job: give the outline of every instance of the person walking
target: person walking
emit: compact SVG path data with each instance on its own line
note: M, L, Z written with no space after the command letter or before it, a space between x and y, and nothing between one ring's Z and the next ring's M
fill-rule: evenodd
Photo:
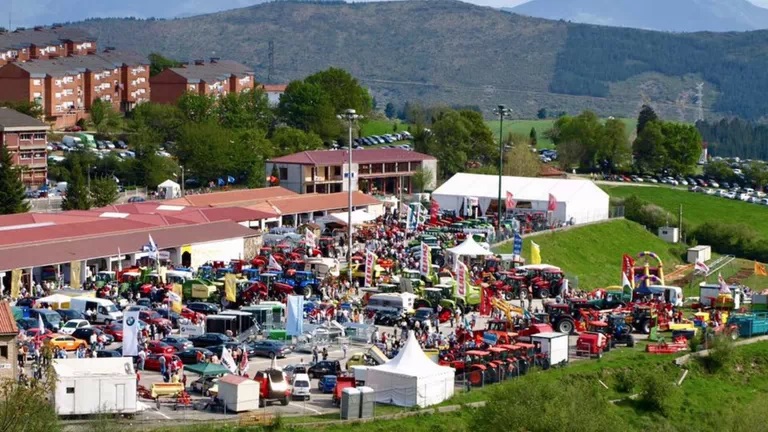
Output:
M317 345L314 345L312 351L312 361L313 363L317 363L318 361L318 354L319 354Z
M348 348L348 344L346 342L342 345L343 357L341 358L346 358L347 356Z

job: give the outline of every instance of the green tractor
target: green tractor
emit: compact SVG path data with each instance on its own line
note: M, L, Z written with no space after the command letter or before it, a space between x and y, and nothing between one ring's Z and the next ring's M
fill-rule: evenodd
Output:
M99 289L112 282L116 281L116 273L113 271L99 271L95 277L95 286Z
M218 303L219 292L217 286L206 280L200 279L191 279L183 283L182 288L183 298L185 299L201 301L210 301L216 303Z

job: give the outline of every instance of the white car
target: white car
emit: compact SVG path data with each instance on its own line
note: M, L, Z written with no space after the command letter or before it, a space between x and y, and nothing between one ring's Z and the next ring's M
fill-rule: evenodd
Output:
M311 387L309 375L305 373L295 374L295 376L293 379L293 386L292 397L295 399L309 400L311 396L310 391L310 387Z
M81 319L74 319L68 321L63 325L59 331L60 334L71 335L78 329L83 328L90 328L91 324L87 320Z

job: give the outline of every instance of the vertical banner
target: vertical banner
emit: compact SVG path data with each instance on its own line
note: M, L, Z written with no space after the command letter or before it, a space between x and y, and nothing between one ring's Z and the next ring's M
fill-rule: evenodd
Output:
M541 256L540 247L537 243L533 242L532 241L530 245L531 247L531 260L530 264L541 264Z
M508 191L506 193L506 200L505 205L506 211L509 211L514 210L516 206L516 202L512 193Z
M458 269L457 274L457 295L459 298L463 298L466 296L467 288L467 281L468 269L466 265L461 261L457 261L457 265Z
M20 287L21 277L22 273L20 269L13 269L11 273L11 298L19 298L20 294Z
M430 246L422 241L421 246L420 269L420 273L424 276L429 276L431 269L431 255L430 257L431 251Z
M316 247L316 237L315 235L309 227L307 227L305 233L305 242L307 246L314 248Z
M436 200L432 199L430 205L430 223L434 224L437 223L439 212L440 207Z
M370 251L366 251L365 272L365 287L369 287L373 286L373 278L374 270L376 259L376 257L374 253Z
M173 291L168 291L168 297L171 303L171 308L173 312L180 314L182 313L183 306L182 305L182 299L181 295ZM177 285L179 284L174 284Z
M415 230L417 225L415 213L411 206L407 206L407 214L406 231L411 231Z
M233 374L237 372L238 366L233 357L230 349L224 347L222 350L221 365L228 369Z
M69 285L73 288L81 288L81 269L82 265L81 261L72 261L70 264L70 281Z
M513 251L513 255L517 257L522 257L523 241L522 236L518 233L516 232L514 236Z
M138 355L138 345L139 323L139 311L125 311L123 319L123 340L122 353L124 357L132 357Z
M303 332L303 312L304 296L294 296L290 295L287 297L286 324L286 335L291 336L300 336Z
M230 273L225 275L224 285L225 291L226 300L229 302L237 302L236 289L236 283L237 279L236 275Z

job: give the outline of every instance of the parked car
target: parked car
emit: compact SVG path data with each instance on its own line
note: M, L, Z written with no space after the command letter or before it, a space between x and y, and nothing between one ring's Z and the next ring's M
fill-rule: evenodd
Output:
M261 341L256 341L250 344L250 347L253 348L253 355L258 356L262 356L272 358L281 358L286 356L292 351L291 348L284 343L279 341L269 340L259 340Z
M283 367L283 371L286 375L286 378L289 383L292 383L295 377L301 374L306 374L310 365L303 363L299 364L293 364Z
M83 328L87 328L91 326L91 325L87 320L83 319L74 319L68 321L63 325L59 331L60 334L71 335L78 329Z
M183 351L194 347L192 343L189 339L179 336L168 336L160 340L165 343L173 347L178 351Z
M198 364L198 357L197 353L200 352L203 354L204 361L209 360L213 357L214 353L206 348L189 348L176 354L184 365Z
M177 351L174 347L164 342L155 340L156 341L149 341L147 344L147 348L150 353L157 354L173 354Z
M59 309L55 311L61 316L62 320L66 321L78 319L85 319L84 314L78 311L71 309Z
M169 355L151 354L146 357L144 366L146 370L160 371L160 357L165 357L166 361L166 367L170 367L172 363L178 368L182 368L183 364L177 355Z
M52 337L46 340L46 344L52 347L57 347L64 350L69 351L73 351L77 349L81 346L85 348L88 344L86 341L78 339L72 336L64 335L53 335Z
M167 319L162 317L157 311L151 310L139 310L139 316L142 321L158 326L166 327L167 326L172 326L171 321Z
M206 315L216 314L219 312L219 308L215 304L211 303L203 302L192 302L187 304L187 308L195 312L200 313Z
M318 384L318 390L322 393L331 393L333 392L337 382L337 375L326 375L319 378Z
M341 366L339 360L324 360L316 363L310 366L307 372L310 377L314 379L318 379L328 375L338 375L341 371Z
M295 377L292 382L293 389L292 396L294 399L309 400L311 396L310 389L310 380L309 376L305 373L300 373L295 375Z
M96 352L97 359L98 358L103 358L105 357L110 358L115 358L122 357L122 353L120 351L112 350L101 350Z
M204 333L204 334L194 337L188 339L193 343L194 347L205 348L222 345L228 342L232 341L232 339L224 334L216 333Z
M91 334L95 333L99 338L103 335L105 340L105 344L109 345L115 342L115 337L107 333L103 328L96 326L90 326L92 327L81 328L77 330L71 335L75 337L86 341L90 341Z

